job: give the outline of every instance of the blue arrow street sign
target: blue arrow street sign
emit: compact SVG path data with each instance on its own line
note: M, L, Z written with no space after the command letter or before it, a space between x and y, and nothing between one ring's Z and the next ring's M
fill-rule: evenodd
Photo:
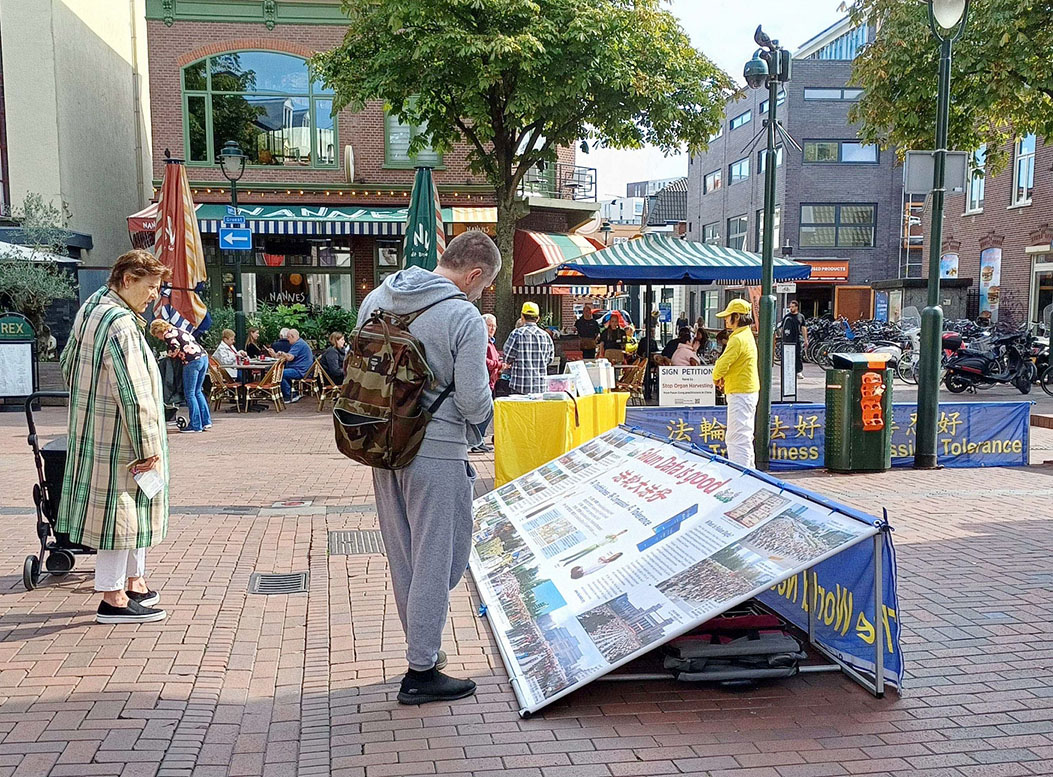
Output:
M219 243L221 249L232 250L252 250L252 237L250 229L235 229L219 228Z
M246 220L244 216L234 216L228 215L223 218L223 225L226 227L240 226L245 224Z

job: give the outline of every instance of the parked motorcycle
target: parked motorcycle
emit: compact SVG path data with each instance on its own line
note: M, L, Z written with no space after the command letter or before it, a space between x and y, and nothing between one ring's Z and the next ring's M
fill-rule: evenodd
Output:
M955 394L998 385L1012 385L1023 394L1029 394L1036 370L1034 362L1030 358L1033 339L1029 333L1017 332L992 338L993 349L987 352L966 348L945 335L943 343L946 353L951 352L945 365L944 383L949 391ZM958 348L952 351L948 347L954 345Z

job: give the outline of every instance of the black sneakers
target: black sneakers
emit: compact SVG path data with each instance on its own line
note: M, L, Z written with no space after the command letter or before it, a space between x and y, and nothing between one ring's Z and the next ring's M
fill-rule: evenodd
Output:
M151 607L159 603L160 599L159 593L155 591L149 590L146 592L126 591L126 594L129 599L137 602L145 607Z
M104 601L100 603L96 616L96 622L103 624L118 624L145 623L163 620L167 615L166 610L148 607L129 597L128 606L121 608L109 604Z
M450 677L433 668L423 672L409 669L403 679L397 699L400 704L415 705L440 701L450 701L467 697L475 693L476 683L471 680L463 680Z

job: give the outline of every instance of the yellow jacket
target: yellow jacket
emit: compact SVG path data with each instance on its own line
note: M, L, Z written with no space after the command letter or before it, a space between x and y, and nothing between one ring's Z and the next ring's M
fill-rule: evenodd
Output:
M758 352L755 337L749 326L738 328L729 338L726 348L715 363L713 375L714 381L724 378L724 394L759 393L758 362Z

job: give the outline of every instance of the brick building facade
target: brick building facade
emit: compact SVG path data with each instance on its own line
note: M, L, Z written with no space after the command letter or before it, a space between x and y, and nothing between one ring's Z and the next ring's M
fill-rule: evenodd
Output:
M405 139L415 130L389 118L381 102L371 102L361 111L342 110L331 116L332 94L308 78L305 60L342 42L345 21L339 0L305 0L250 4L220 1L208 4L178 0L147 0L147 24L154 187L160 187L166 152L185 161L196 203L218 206L229 202L229 185L215 162L220 147L228 139L238 140L251 160L238 184L239 206L251 222L253 212L290 213L290 218L254 235L253 257L247 260L245 303L298 301L313 304L357 305L385 276L401 265L403 223L414 177L414 161L404 154ZM442 207L453 210L447 225L448 236L471 228L494 232L494 189L468 168L468 145L462 142L433 162ZM559 148L557 163L537 172L524 194L532 210L519 224L520 228L568 233L591 218L596 203L582 202L578 189L562 190L561 176L575 169L575 148ZM213 305L232 300L231 258L219 249L214 231L203 230ZM387 223L366 226L341 224L338 229L311 220L327 209L342 217L364 211ZM249 117L232 125L230 113ZM562 300L552 300L553 313L559 311ZM483 298L484 311L493 301Z
M1036 140L1032 159L1021 160L1019 142L1006 149L1010 163L1002 172L970 183L965 194L946 196L942 259L945 264L956 265L957 277L971 279L979 292L973 299L970 314L975 315L983 309L991 310L994 319L1013 326L1025 323L1038 324L1043 311L1053 303L1053 249L1053 145ZM981 256L989 269L981 273ZM992 286L998 289L992 302L990 290ZM926 208L926 223L931 219L931 212ZM1030 188L1030 196L1021 197L1026 188ZM925 262L929 256L929 247L925 245ZM1025 151L1031 147L1025 142Z

